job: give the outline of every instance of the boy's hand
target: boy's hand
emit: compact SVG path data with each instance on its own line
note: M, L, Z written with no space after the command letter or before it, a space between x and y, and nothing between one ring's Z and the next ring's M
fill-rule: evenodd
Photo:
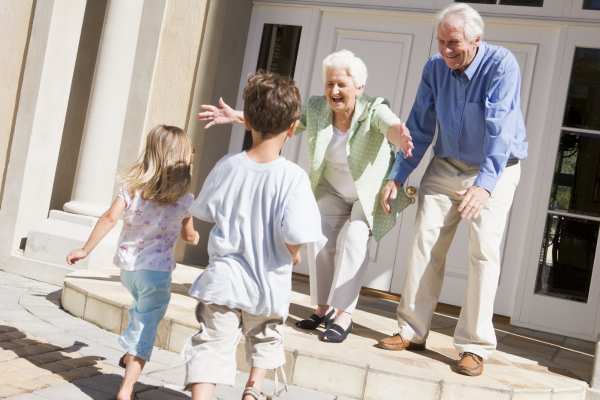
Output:
M88 256L88 252L82 249L78 249L70 252L67 256L66 260L69 265L72 265L77 262L87 257Z
M198 232L199 231L194 231L193 234L193 236L186 242L193 245L197 245L199 242L200 236Z
M301 261L301 256L299 251L292 255L292 265L294 266L298 265Z

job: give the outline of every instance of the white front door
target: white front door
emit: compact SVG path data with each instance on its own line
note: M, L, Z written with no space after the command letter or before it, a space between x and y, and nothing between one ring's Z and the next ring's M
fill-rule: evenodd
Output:
M331 52L342 49L351 50L364 61L368 69L368 78L365 92L369 95L383 97L390 101L392 110L404 119L407 117L414 99L421 74L422 68L428 57L433 29L433 19L431 15L408 14L396 13L387 16L383 13L327 11L322 15L310 89L310 94L322 94L324 89L322 74L322 60ZM379 242L370 241L368 265L364 286L385 291L390 291L396 264L396 251L399 242L411 239L400 235L400 228L405 222L412 223L411 219L402 218L391 232ZM299 163L304 166L307 162L306 144L301 149Z
M564 52L560 56L561 64L555 79L548 83L554 87L554 106L549 114L545 142L544 157L540 158L540 170L537 176L538 206L532 209L535 215L530 232L531 237L527 271L523 276L520 306L513 320L515 324L587 339L595 339L600 330L598 314L600 299L600 253L598 242L600 221L600 29L588 27L571 27L567 30Z

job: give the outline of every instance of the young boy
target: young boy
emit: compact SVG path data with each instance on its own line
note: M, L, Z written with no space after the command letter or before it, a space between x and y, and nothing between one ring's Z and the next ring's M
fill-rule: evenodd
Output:
M282 335L283 325L288 313L291 285L292 266L300 262L299 249L302 244L316 242L322 247L326 240L321 231L320 216L307 174L298 166L279 156L285 141L293 135L300 113L300 94L293 81L268 73L260 73L250 77L244 90L244 115L247 127L251 130L253 143L250 150L220 160L208 176L190 211L197 218L213 223L208 245L209 265L190 290L190 294L200 300L195 312L200 325L199 332L193 336L186 352L187 364L186 387L191 389L193 400L211 400L216 384L234 384L236 369L236 348L241 336L245 337L246 352L252 367L242 400L262 400L261 386L267 370L280 368L285 363Z

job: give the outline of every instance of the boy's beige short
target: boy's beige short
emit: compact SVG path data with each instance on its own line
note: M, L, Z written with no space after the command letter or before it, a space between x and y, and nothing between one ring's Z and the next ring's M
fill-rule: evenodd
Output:
M196 308L196 316L200 324L200 330L191 337L190 347L186 351L187 366L185 384L187 388L193 383L208 383L234 385L235 380L236 368L236 348L243 334L245 338L246 355L249 363L254 367L265 369L275 369L281 367L285 362L282 333L283 327L283 319L278 317L261 316L253 315L237 309L231 309L225 306L199 302Z

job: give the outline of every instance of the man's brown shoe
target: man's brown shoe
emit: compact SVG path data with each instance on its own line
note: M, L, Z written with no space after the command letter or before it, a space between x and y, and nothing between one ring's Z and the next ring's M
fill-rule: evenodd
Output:
M461 359L456 362L455 368L455 372L465 375L470 376L478 376L482 374L484 361L481 357L475 354L469 352L465 352L460 355Z
M415 343L403 338L403 337L399 333L389 336L378 341L376 347L388 350L396 351L405 350L414 350L418 351L425 350L425 343Z

